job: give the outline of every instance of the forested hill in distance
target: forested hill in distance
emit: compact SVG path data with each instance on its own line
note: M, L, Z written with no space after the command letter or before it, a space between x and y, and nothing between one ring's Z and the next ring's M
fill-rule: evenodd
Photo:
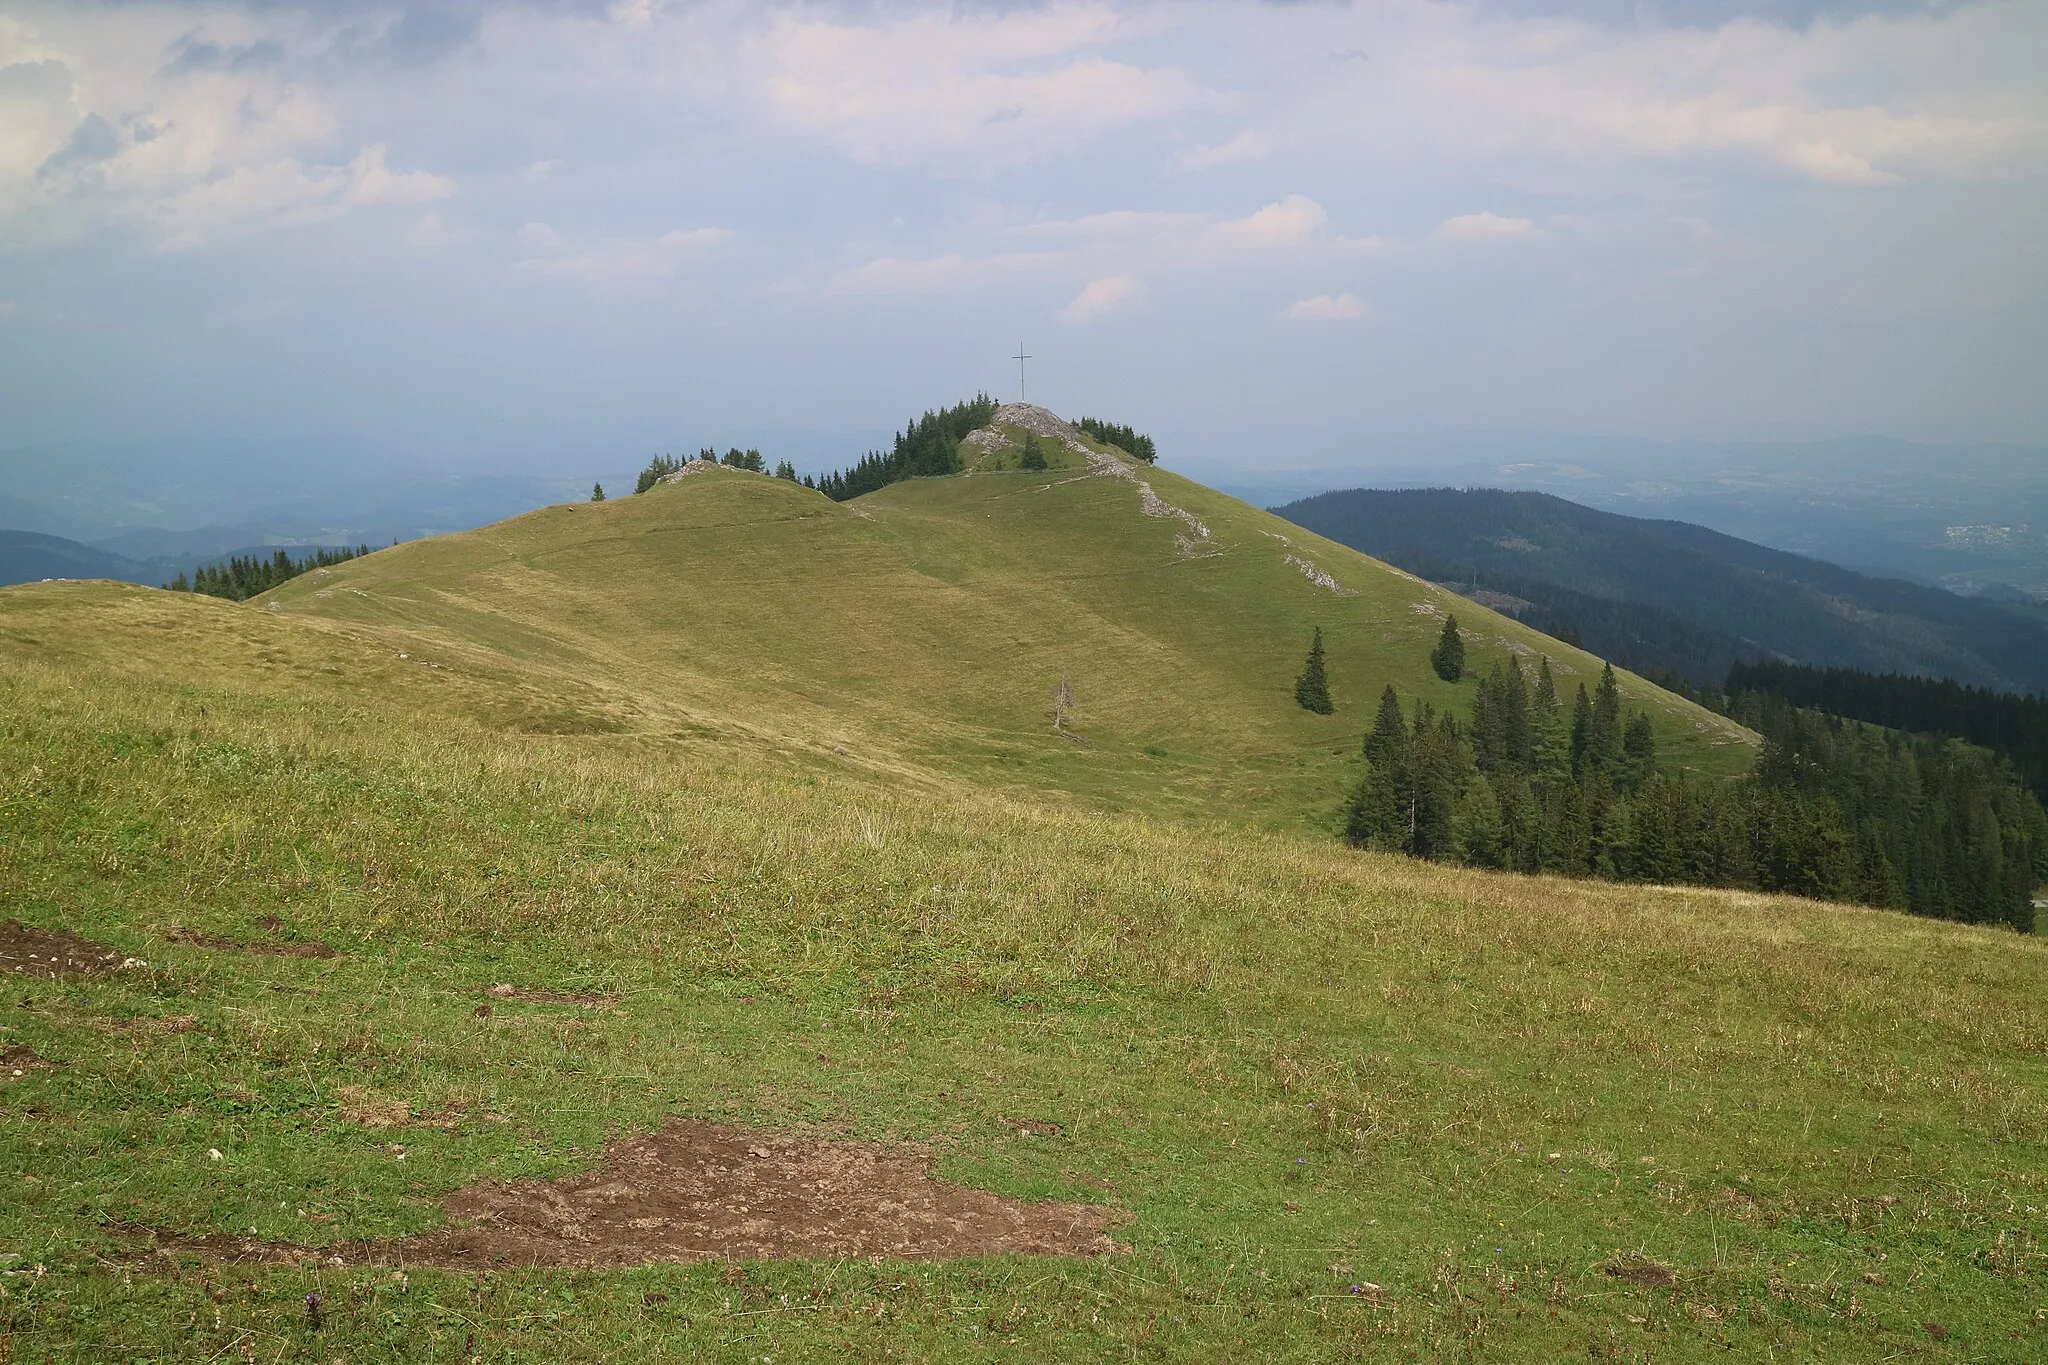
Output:
M253 544L243 547L234 542L220 552L194 551L139 557L68 538L29 531L0 529L0 586L55 580L108 580L160 587L203 566L224 564L236 559L272 560L279 547ZM305 560L317 555L324 546L295 544L286 551L293 559Z
M1274 509L1293 523L1436 582L1453 584L1536 625L1574 628L1587 648L1640 670L1670 669L1701 686L1719 687L1736 659L1774 658L1798 663L1934 676L2008 692L2048 692L2048 626L2019 609L1898 580L1876 578L1681 522L1632 518L1535 492L1439 488L1332 491Z
M158 581L157 566L67 538L26 531L0 530L0 586L51 579L105 579L142 583Z

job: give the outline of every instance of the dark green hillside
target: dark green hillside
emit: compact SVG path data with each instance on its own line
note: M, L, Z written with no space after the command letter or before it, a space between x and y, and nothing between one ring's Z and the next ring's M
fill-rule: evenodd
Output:
M151 565L72 540L33 532L0 530L0 585L38 582L45 579L108 579L131 582L151 582L153 574Z
M1515 613L1533 624L1574 627L1588 649L1641 669L1670 668L1704 685L1718 686L1736 657L1779 657L1800 663L1953 678L1966 684L2009 691L2048 692L2048 627L2011 608L1897 580L1878 579L1680 522L1644 520L1589 509L1545 493L1448 489L1348 490L1323 494L1276 509L1293 522L1422 576L1523 599Z

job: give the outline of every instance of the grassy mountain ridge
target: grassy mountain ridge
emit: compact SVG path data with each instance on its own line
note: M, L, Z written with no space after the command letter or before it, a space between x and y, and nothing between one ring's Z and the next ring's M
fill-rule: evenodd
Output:
M1119 808L1296 824L1326 822L1353 777L1357 741L1384 684L1460 708L1468 698L1432 675L1426 662L1446 604L1466 612L1476 668L1511 646L1555 659L1563 686L1598 675L1596 659L1166 471L1145 470L1153 496L1203 522L1212 535L1190 551L1188 521L1146 513L1139 486L1055 460L1042 474L1009 470L903 482L843 505L787 481L720 469L630 498L551 508L477 531L398 547L288 584L265 597L271 610L399 630L422 649L484 650L503 665L600 678L623 700L605 724L656 731L676 717L737 717L807 751L904 762L957 780L1066 792ZM1747 736L1727 721L1631 678L1628 699L1659 717L1661 748L1674 764L1725 774L1747 762ZM1339 714L1323 720L1293 706L1291 685L1316 625L1325 629ZM1076 692L1075 741L1052 732L1050 693L1065 678ZM1310 581L1301 564L1332 576L1336 591Z
M1358 490L1327 493L1276 509L1286 518L1432 578L1497 587L1546 607L1553 594L1557 615L1586 618L1616 654L1632 644L1646 661L1688 672L1702 685L1716 685L1727 671L1727 643L1740 642L1756 655L1881 672L1919 673L2007 691L2048 691L2048 628L2005 606L1899 580L1879 579L1679 522L1644 520L1587 508L1547 494L1486 489ZM1669 638L1672 616L1697 625L1715 647ZM1575 597L1650 608L1638 619L1618 607L1603 621Z

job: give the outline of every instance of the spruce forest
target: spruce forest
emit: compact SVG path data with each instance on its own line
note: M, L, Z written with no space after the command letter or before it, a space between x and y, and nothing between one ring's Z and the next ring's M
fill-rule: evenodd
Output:
M958 445L971 432L990 423L999 404L984 392L973 399L935 412L927 411L896 436L890 452L870 452L849 469L828 474L816 481L804 480L833 500L842 502L908 478L957 473L964 467Z
M1346 835L1356 845L1473 866L1634 882L1675 883L1788 893L1897 909L1940 918L2034 930L2033 890L2048 878L2048 814L1998 754L1963 742L1915 736L1800 707L1763 690L1737 692L1728 712L1765 739L1751 774L1734 782L1711 782L1658 772L1650 718L1639 711L1624 719L1611 665L1591 696L1581 684L1569 709L1562 705L1546 658L1531 681L1520 664L1497 665L1479 679L1469 725L1425 702L1405 708L1390 685L1363 746L1368 769L1345 814Z
M181 572L166 588L172 591L188 591L238 601L246 600L311 570L331 567L369 553L369 546L322 548L296 559L285 549L276 549L268 559L258 556L236 556L217 564L199 566L189 578Z
M1738 662L1729 670L1726 694L1770 693L1796 705L1908 732L1960 739L1985 747L2010 762L2039 798L2048 799L2048 698L1968 687L1949 679L1890 674L1880 675L1844 668L1817 668L1773 661Z

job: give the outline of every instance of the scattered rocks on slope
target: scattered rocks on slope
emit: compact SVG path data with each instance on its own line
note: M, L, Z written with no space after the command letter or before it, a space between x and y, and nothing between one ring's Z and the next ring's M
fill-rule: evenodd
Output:
M1005 440L998 429L1007 425L1046 439L1056 440L1087 461L1094 474L1133 482L1139 490L1142 510L1146 516L1177 519L1185 523L1189 531L1176 534L1176 544L1183 554L1192 556L1217 553L1210 528L1191 512L1163 500L1128 458L1095 450L1083 438L1079 430L1049 410L1036 405L1018 403L999 406L989 426L970 433L966 440L977 449L997 449Z

